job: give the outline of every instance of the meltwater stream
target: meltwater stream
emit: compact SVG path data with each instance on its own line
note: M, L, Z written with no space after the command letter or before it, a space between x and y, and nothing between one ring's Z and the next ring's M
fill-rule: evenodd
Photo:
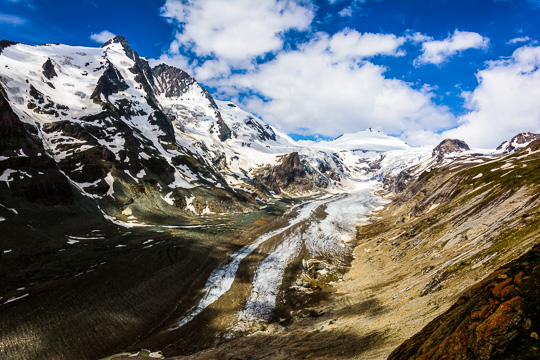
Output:
M268 318L275 306L276 297L282 282L285 269L297 256L303 241L312 255L320 253L331 253L337 251L344 251L343 238L355 233L355 226L364 217L370 214L375 207L382 205L385 201L373 195L373 186L367 186L363 189L347 194L343 193L326 198L315 200L302 204L296 217L290 221L288 225L260 236L252 243L243 247L223 261L210 275L202 291L202 297L198 304L191 308L187 313L171 330L178 329L192 320L205 309L217 300L230 289L235 279L238 268L242 260L252 253L258 246L276 236L283 234L287 231L303 221L311 221L310 227L304 234L294 231L290 234L283 236L283 241L275 247L259 265L255 273L253 284L253 289L244 309L238 314L240 323L264 320ZM327 215L323 220L309 220L315 210L324 205Z

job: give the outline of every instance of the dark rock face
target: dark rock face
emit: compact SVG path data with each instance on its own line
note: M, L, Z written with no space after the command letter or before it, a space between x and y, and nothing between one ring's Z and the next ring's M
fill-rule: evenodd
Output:
M274 132L271 127L267 125L263 125L251 118L247 119L244 123L257 131L259 135L259 139L263 141L270 140L276 141L276 136Z
M437 161L442 161L445 155L450 153L461 152L468 150L470 150L469 146L464 142L460 140L454 139L446 139L441 142L438 146L434 148L432 156L437 158Z
M114 43L118 43L121 44L127 56L131 58L132 60L136 60L134 56L135 54L128 42L125 38L124 36L117 36L112 39L111 39L101 46L103 48Z
M221 119L219 119L218 122L218 130L219 134L218 136L221 141L224 141L231 138L232 132L225 122Z
M4 192L20 197L32 203L47 206L71 204L73 197L72 190L68 181L58 169L53 159L47 156L39 138L27 130L27 128L12 110L6 99L4 90L0 87L0 155L8 158L0 162L0 174L4 174L7 170L10 173L9 177L14 180L6 183L0 183L0 196Z
M55 70L54 65L49 57L45 63L44 63L42 67L43 69L43 74L46 78L50 80L55 77L57 76L57 74Z
M174 67L165 64L161 64L152 68L152 73L155 79L158 94L163 94L167 97L175 97L180 96L186 92L190 86L196 83L195 79L184 71Z
M1 40L0 43L0 55L4 49L10 46L18 44L15 42L7 40Z
M195 79L184 71L174 67L165 64L161 64L156 66L151 70L155 81L156 94L163 94L167 97L179 97L186 93L191 86L195 85L199 86ZM213 98L206 89L201 87L201 89L204 93L215 113L218 120L217 127L218 138L223 141L230 139L232 135L232 131L222 119L221 113L219 112L218 107Z
M504 153L512 153L522 148L533 141L540 138L540 134L536 134L529 132L525 133L521 133L513 137L510 141L506 141L497 147L497 150L501 150L504 149Z
M540 359L540 244L536 246L520 258L497 270L485 279L465 292L457 302L445 313L434 320L418 333L399 347L388 358L392 360L406 359Z
M91 96L94 102L101 102L101 96L102 94L105 98L120 91L126 90L128 87L121 75L115 67L109 62L107 69L100 78L94 91Z
M310 178L309 174L304 167L297 152L294 152L283 157L281 164L272 167L268 166L260 171L256 178L257 185L262 188L265 188L277 194L284 192L303 192L316 190L315 184Z

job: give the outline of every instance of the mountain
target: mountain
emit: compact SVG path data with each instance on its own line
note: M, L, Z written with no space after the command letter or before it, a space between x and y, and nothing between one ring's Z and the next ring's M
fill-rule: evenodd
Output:
M255 209L275 194L312 194L328 188L347 186L347 179L366 175L370 169L365 164L384 151L410 148L398 139L370 130L354 134L347 134L331 142L321 142L311 146L301 146L288 137L232 103L215 100L196 80L182 70L163 64L151 68L147 60L136 54L124 37L116 37L99 48L76 47L56 44L36 46L3 42L0 60L0 79L4 111L10 113L19 130L20 143L2 144L2 167L4 183L19 178L31 183L40 183L43 175L37 172L31 174L19 168L26 156L40 154L63 181L63 201L69 203L69 193L76 191L93 200L110 220L129 226L169 222L173 216L175 223L201 215L249 211ZM35 151L25 150L29 141L35 144ZM295 164L288 167L286 159L293 159ZM51 193L52 198L44 201L58 202Z
M523 148L536 139L540 138L540 134L536 134L528 132L526 133L521 133L515 136L509 141L505 141L500 145L498 146L496 150L505 153L511 153Z
M540 141L537 134L519 134L496 150L473 149L458 139L446 139L435 148L415 148L371 128L328 141L298 143L231 102L219 101L183 70L164 64L152 67L120 36L96 49L53 44L34 46L0 41L0 298L3 353L12 358L94 359L120 352L145 348L160 349L168 356L185 355L194 358L384 358L397 348L409 355L443 348L456 339L482 353L485 349L468 333L457 337L456 322L474 327L507 310L506 296L525 296L532 283L523 277L523 285L502 291L521 271L535 273L531 266L512 263L538 243ZM483 341L522 348L531 343L485 330ZM535 328L523 318L508 328L511 334ZM529 315L529 299L512 308ZM497 306L478 314L470 311L498 301ZM508 268L507 278L490 276L493 271ZM473 288L468 302L459 294ZM496 326L507 325L497 316Z

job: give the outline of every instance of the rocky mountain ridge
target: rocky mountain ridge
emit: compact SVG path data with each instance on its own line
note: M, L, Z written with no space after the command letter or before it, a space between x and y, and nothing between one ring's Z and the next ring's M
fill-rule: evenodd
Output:
M164 64L153 67L133 50L125 38L120 36L109 41L100 48L74 47L56 44L36 46L3 42L0 58L0 84L3 88L4 111L15 115L26 129L25 137L42 143L42 154L53 159L58 169L76 191L97 202L106 216L128 226L136 226L154 222L168 222L171 216L188 221L200 215L250 211L274 196L312 194L328 188L345 188L348 178L368 175L371 169L366 165L375 154L390 150L408 150L408 146L396 138L367 131L360 145L340 144L344 139L311 147L302 146L232 103L216 100L188 74L181 70ZM303 169L293 176L280 170L282 158L295 153L299 156L298 165ZM6 179L25 178L29 181L38 181L38 173L30 177L10 166ZM2 157L14 160L25 155L18 151L23 145L16 149L2 148ZM275 174L268 178L265 173Z

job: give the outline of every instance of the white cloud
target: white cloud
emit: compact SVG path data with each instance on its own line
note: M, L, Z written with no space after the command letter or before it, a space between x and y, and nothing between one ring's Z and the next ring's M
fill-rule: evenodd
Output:
M392 34L380 34L366 33L362 34L354 30L346 29L333 35L329 42L330 51L340 60L348 58L365 58L377 55L388 55L399 56L404 54L397 49L405 42L405 38L399 38Z
M402 135L414 146L429 138L437 137L432 133L456 126L455 119L447 107L434 104L432 88L428 87L415 91L410 83L384 77L386 69L367 60L375 56L404 56L402 45L407 41L420 42L433 40L425 35L410 32L401 37L393 34L363 33L350 29L345 29L331 36L325 32L314 33L311 26L315 10L313 3L288 0L264 0L255 2L250 0L184 0L168 0L160 11L178 31L166 53L156 60L151 60L152 65L163 62L176 66L188 72L206 85L216 89L217 97L240 102L247 110L255 113L284 132L311 135L336 136L345 132L353 132L369 127L376 127L390 134ZM293 50L284 48L284 33L291 29L307 32L312 40ZM270 60L259 62L255 60L270 53L274 54ZM362 3L358 0L350 5Z
M411 30L407 30L407 34L408 33L405 37L408 41L410 41L414 43L422 43L428 41L433 41L433 38L419 32L414 32Z
M176 36L177 46L188 47L199 56L212 56L236 67L245 67L257 57L273 51L281 50L283 43L282 34L289 29L307 30L313 20L314 14L312 6L303 6L291 0L261 0L257 1L243 0L189 0L185 1L173 0L167 0L161 11L162 16L179 23L179 28Z
M338 15L342 17L352 17L353 13L352 7L350 6L344 8L338 12Z
M268 122L288 133L315 134L334 136L344 132L352 132L369 127L377 127L388 133L399 134L408 129L419 128L435 131L453 126L455 120L447 108L434 105L431 100L432 94L426 91L416 91L409 84L400 80L384 78L385 69L366 61L360 62L352 59L346 51L332 52L331 44L333 39L324 34L320 34L317 38L297 50L278 54L274 60L260 66L257 71L236 75L220 82L220 89L229 96L248 90L257 92L271 101L264 101L254 95L244 99L244 105L250 110L255 112ZM350 53L356 56L356 50L351 49Z
M510 59L490 62L485 70L479 71L477 75L479 86L471 93L467 94L466 103L471 112L462 117L457 128L443 133L443 137L452 137L461 139L474 146L481 147L495 147L503 141L508 140L518 133L528 131L540 133L540 80L540 47L533 47L525 46L516 50Z
M506 43L511 45L519 43L526 42L530 41L532 39L528 36L524 36L526 37L520 37L509 40L509 41Z
M450 35L444 40L438 40L426 41L422 43L422 54L415 61L415 65L426 64L440 64L447 60L451 56L468 49L487 49L489 45L489 39L477 33L455 30L454 34Z
M401 139L410 145L417 146L435 146L439 144L442 140L441 135L432 131L426 130L418 127L405 130L400 136Z
M105 30L99 33L93 33L90 35L90 39L98 43L100 43L102 44L115 37L117 36L113 33L107 30Z
M17 16L6 14L1 14L0 12L0 24L15 26L22 25L26 23L26 21L24 18Z

